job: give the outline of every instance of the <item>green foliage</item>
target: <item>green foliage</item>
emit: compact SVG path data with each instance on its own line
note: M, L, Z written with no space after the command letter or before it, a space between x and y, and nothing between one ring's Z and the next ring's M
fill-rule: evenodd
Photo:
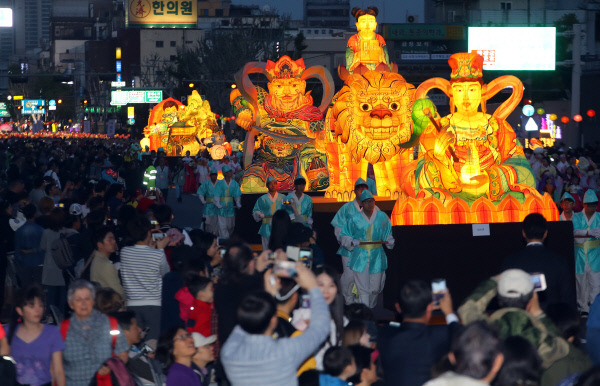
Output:
M305 43L305 37L303 33L299 32L296 36L294 40L294 52L293 59L296 60L302 57L302 52L308 47Z
M180 87L175 90L174 95L190 95L192 90L188 86L188 82L193 82L196 90L210 102L212 111L219 114L229 114L231 110L229 97L235 74L243 68L246 63L256 61L276 60L286 54L287 43L283 34L283 28L277 29L267 29L255 27L248 27L223 30L216 30L202 41L197 42L196 46L182 50L178 54L177 60L168 67L168 75L181 81Z
M573 23L574 24L578 24L580 23L574 13L570 13L564 15L554 23L555 27L557 28L557 32L563 32L572 30Z

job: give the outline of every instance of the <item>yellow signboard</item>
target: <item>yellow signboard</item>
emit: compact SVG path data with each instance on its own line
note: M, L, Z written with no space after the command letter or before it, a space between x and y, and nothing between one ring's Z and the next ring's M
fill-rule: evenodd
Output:
M127 25L130 27L141 27L145 28L154 27L181 27L195 28L197 25L197 0L128 0L127 15Z
M135 118L135 107L133 106L128 106L127 110L128 118Z

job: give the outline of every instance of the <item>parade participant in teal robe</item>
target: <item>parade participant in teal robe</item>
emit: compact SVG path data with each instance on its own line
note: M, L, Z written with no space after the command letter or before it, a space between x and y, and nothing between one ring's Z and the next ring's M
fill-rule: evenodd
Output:
M218 209L219 223L219 237L225 238L229 238L233 232L235 225L235 208L240 209L241 207L241 192L239 184L233 179L233 171L228 165L224 165L222 168L224 179L217 182L215 189L215 197L214 199L215 205Z
M303 193L306 187L306 181L303 177L299 177L294 180L294 186L295 190L287 195L284 201L286 211L289 213L293 222L299 222L309 227L312 227L313 219L312 220L313 202L310 196Z
M567 192L565 192L562 197L560 203L560 207L562 208L563 212L560 214L559 221L572 221L572 217L574 213L573 210L575 199Z
M279 195L277 191L277 182L274 178L269 177L266 184L269 192L261 196L257 201L253 209L253 218L257 221L263 221L258 233L261 235L263 250L268 249L268 244L271 232L271 227L272 217L275 212L283 207L283 199L282 195Z
M391 223L387 215L376 207L373 195L366 189L361 194L360 198L363 209L359 214L353 214L343 227L341 233L341 244L352 253L347 264L353 274L358 293L358 301L372 308L376 305L378 295L383 289L385 281L385 271L387 267L387 257L383 248L384 244L389 250L393 248L395 240L392 235Z
M355 199L346 203L339 209L331 223L334 228L334 232L337 240L340 245L337 254L341 256L342 261L343 273L340 280L341 291L345 299L346 304L350 304L354 302L355 296L353 292L355 288L355 284L353 280L353 274L348 267L348 261L351 255L350 251L341 244L341 231L345 223L355 214L359 214L361 210L360 201L361 194L368 186L365 180L361 178L356 180L354 189Z
M197 194L200 200L204 204L203 215L205 222L205 231L218 236L218 218L219 210L215 205L214 200L217 183L217 179L218 173L216 169L211 169L210 174L210 179L203 182L201 186L197 189Z
M583 313L589 312L589 306L600 292L600 216L596 211L598 204L598 198L593 190L588 190L584 196L584 210L573 215L572 221L574 230L575 244L575 264L576 280L577 300L579 311Z

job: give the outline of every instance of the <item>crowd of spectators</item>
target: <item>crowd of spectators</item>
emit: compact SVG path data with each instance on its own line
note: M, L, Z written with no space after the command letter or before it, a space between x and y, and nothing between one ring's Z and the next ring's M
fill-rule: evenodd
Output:
M565 192L569 193L574 199L574 213L583 210L583 199L585 192L589 189L593 190L596 194L600 194L600 170L599 166L600 158L600 144L597 144L575 149L567 147L564 143L558 143L551 147L538 147L533 150L525 149L525 154L530 163L535 179L535 185L540 194L548 193L558 205Z
M430 282L415 279L402 284L396 299L396 321L376 320L373 309L361 304L346 304L340 285L340 273L324 264L314 233L302 224L282 221L268 242L271 249L256 253L247 243L234 237L220 244L216 236L199 229L173 227L173 210L164 202L174 184L183 193L187 185L208 177L206 159L179 161L167 160L162 152L146 154L127 141L85 140L54 140L45 142L32 139L27 141L8 140L0 145L0 180L5 182L0 211L0 279L10 279L0 285L5 315L11 314L10 323L0 330L0 354L13 356L18 384L31 385L257 385L598 385L600 372L600 300L592 303L587 320L587 336L580 331L582 320L575 307L573 285L563 258L541 248L547 234L543 217L531 214L522 224L528 252L506 257L502 272L478 285L455 311L450 288L434 301ZM578 195L577 189L594 189L597 175L593 152L586 150L579 154L561 148L528 154L541 189L559 197L564 190ZM152 190L143 188L144 172L151 165L166 173L167 183ZM289 246L313 247L313 261L291 262L284 251ZM544 272L548 289L536 293L529 272ZM2 358L0 371L13 363Z

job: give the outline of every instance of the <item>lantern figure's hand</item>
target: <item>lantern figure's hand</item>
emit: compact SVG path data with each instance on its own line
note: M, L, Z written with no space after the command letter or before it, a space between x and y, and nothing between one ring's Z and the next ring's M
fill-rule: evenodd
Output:
M448 157L447 158L446 152L449 148L455 141L455 136L451 132L445 131L436 138L435 142L434 151L434 155L437 159L441 161L445 161Z
M236 119L236 124L243 128L243 129L248 130L250 129L253 123L253 121L252 112L248 110L245 110L241 111Z

